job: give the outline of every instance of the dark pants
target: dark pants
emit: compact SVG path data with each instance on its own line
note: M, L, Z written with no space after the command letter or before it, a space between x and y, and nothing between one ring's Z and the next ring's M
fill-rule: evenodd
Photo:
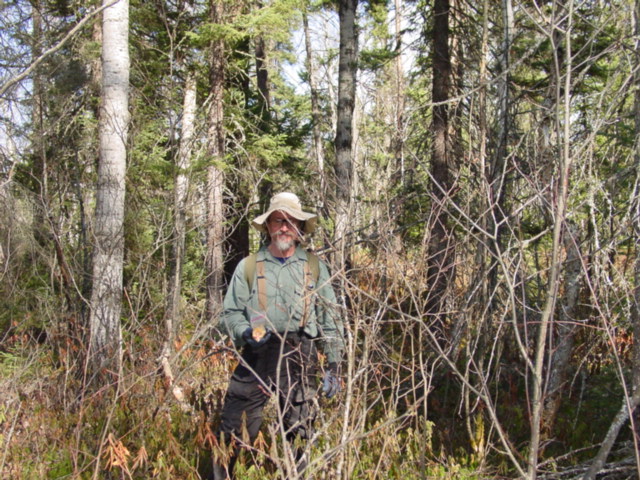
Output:
M222 410L220 431L226 440L234 436L241 439L244 421L251 443L256 439L262 422L263 409L273 391L277 393L286 437L290 442L297 438L308 440L312 437L315 412L313 401L316 391L317 351L314 343L304 333L287 333L284 337L275 335L264 345L256 349L244 347L241 361L233 373L225 398Z

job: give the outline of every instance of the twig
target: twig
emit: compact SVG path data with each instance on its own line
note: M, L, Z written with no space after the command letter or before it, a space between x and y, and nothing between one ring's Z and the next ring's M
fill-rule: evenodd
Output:
M9 432L5 440L5 447L2 458L2 462L0 462L0 473L3 472L8 451L18 418L21 411L22 405L19 401L17 411L15 415Z
M621 408L612 422L599 450L591 466L582 478L584 480L594 480L597 473L601 471L620 430L627 420L630 414L640 403L640 389L638 387L631 398L624 397Z
M170 363L168 358L168 354L163 354L160 360L161 365L166 379L168 384L168 387L171 391L174 397L179 404L183 411L188 412L193 411L186 399L182 388L175 383L174 375L173 375Z
M115 0L110 3L102 6L93 11L88 14L75 26L55 45L47 50L35 60L31 63L32 64L19 74L13 77L0 87L0 97L5 94L7 90L27 77L48 57L63 48L64 45L80 30L92 19L104 10L118 2L120 0Z

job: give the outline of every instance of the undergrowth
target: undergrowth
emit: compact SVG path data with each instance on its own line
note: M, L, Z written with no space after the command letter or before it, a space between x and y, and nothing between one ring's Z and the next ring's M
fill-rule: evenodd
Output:
M173 398L151 352L140 352L133 363L129 358L120 384L92 390L83 389L82 372L55 361L49 346L16 343L0 355L0 419L2 426L0 437L0 466L3 478L22 479L85 479L98 478L147 479L151 478L195 480L201 478L202 463L206 463L216 420L215 414L221 403L229 373L233 367L233 358L222 350L211 356L212 343L185 350L175 364L180 370L179 381L189 398L190 409L186 410ZM320 421L327 421L312 449L309 478L335 479L337 464L351 471L350 479L368 479L479 478L476 465L467 458L453 458L435 454L431 449L433 423L422 419L407 427L399 428L398 423L381 419L364 435L342 444L340 416L333 413L340 408L340 401L324 403ZM236 470L237 478L247 479L282 478L277 467L283 457L282 442L273 427L277 415L267 413L262 433L256 445L242 455Z
M150 331L140 328L125 354L123 371L118 385L87 386L79 356L57 351L57 342L37 342L33 337L16 334L4 341L0 355L0 477L10 479L173 479L196 480L203 478L212 455L219 454L215 434L226 385L235 364L233 351L220 341L193 339L176 343L171 363L176 385L183 390L185 402L178 402L158 361L161 344ZM353 480L398 479L406 480L514 478L514 470L501 451L491 422L479 403L471 419L465 417L459 401L463 396L460 380L434 367L427 382L410 369L399 369L402 359L387 354L391 344L396 349L406 348L388 341L368 346L366 335L358 340L350 399L344 391L336 400L319 399L318 433L311 448L310 466L304 478L327 480L348 478ZM616 407L610 400L620 396L618 380L610 369L584 377L584 394L568 399L559 416L558 433L546 448L545 455L551 456L577 449L584 449L564 462L585 461L594 453L583 448L600 440ZM286 478L286 444L278 433L276 408L272 401L265 412L265 420L259 439L243 451L236 468L237 478L251 480ZM501 392L495 397L503 404L498 412L504 427L525 456L529 428L526 404L526 382L507 368L497 380ZM396 327L380 334L407 339ZM408 389L412 381L420 390Z

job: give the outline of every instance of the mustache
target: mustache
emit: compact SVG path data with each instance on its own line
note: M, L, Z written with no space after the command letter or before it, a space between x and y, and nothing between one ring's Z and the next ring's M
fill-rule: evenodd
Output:
M294 232L300 237L304 237L302 236L304 235L301 230L295 227L291 228L290 227L288 231L281 230L274 232L274 235L278 236L287 235L292 236Z

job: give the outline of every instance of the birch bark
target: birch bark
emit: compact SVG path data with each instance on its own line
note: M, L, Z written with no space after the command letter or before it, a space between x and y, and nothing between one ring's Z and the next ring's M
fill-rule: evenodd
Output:
M196 82L194 73L189 71L185 84L181 133L177 165L177 172L175 181L174 202L174 221L172 253L172 268L169 286L168 304L165 319L169 346L177 333L181 322L181 311L180 307L182 268L184 260L187 200L189 185L188 171L190 167L195 128L196 106Z
M326 178L324 170L324 150L322 140L322 131L321 129L322 115L320 108L317 74L315 67L313 55L313 51L307 13L303 12L303 26L305 39L306 57L306 65L310 90L311 112L313 127L313 150L319 177L320 198L323 206L326 198Z
M129 76L128 28L129 20L129 0L120 0L103 11L102 79L101 106L99 124L99 159L95 217L93 269L91 303L89 353L94 372L102 374L106 371L117 374L121 367L122 341L120 318L123 280L125 175L127 151L126 147L129 116L128 108ZM112 0L104 0L104 5L109 5Z

